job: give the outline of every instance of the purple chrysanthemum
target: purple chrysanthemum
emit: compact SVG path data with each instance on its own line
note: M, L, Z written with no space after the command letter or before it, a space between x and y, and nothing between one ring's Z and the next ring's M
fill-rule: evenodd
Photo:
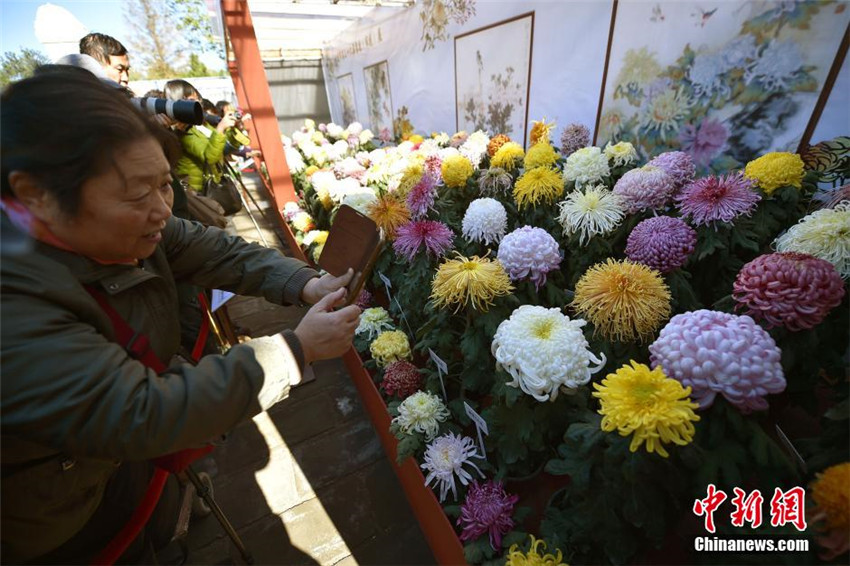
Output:
M548 272L557 269L562 259L556 240L547 232L543 229L529 226L525 226L515 230L504 237L499 245L497 257L504 267L512 281L528 278L534 282L537 289L545 284Z
M385 143L389 143L393 141L393 133L391 129L387 127L383 127L379 132L378 137L381 142Z
M695 173L695 167L694 162L689 154L681 151L671 151L662 153L649 161L648 165L658 167L665 171L673 180L675 193L693 180Z
M385 369L381 385L387 395L394 396L405 399L420 389L422 385L423 379L416 366L405 360L400 360L390 364Z
M697 239L696 232L680 219L667 216L660 216L644 220L635 226L628 238L625 253L630 260L646 265L662 273L670 272L682 266L694 250Z
M744 177L742 172L720 176L711 176L695 180L685 187L676 198L679 210L685 218L690 220L694 225L706 225L714 221L730 222L741 215L749 216L752 212L761 198L760 194L753 190L754 182Z
M437 177L424 173L420 180L409 192L406 199L406 202L412 218L417 219L425 216L434 205L437 194Z
M562 153L565 158L579 149L586 147L590 145L590 131L585 125L574 123L567 126L562 132L561 141Z
M768 408L768 403L764 396L782 392L786 384L781 363L781 352L770 335L749 316L741 316L710 310L699 310L674 316L661 331L658 338L649 348L653 368L660 365L667 375L692 388L692 397L704 408L711 406L718 392L744 413Z
M502 537L514 527L512 516L515 505L520 497L516 495L508 495L505 491L501 482L496 482L489 480L480 485L476 480L470 487L465 500L461 508L461 514L457 521L457 525L463 529L459 539L464 542L476 539L488 532L491 546L495 550L501 549Z
M357 298L355 303L362 311L370 307L373 298L371 293L366 289L364 288L360 293Z
M769 327L782 326L793 332L812 328L822 322L829 312L840 304L845 293L843 280L833 264L805 253L786 252L762 255L746 264L739 272L733 287L733 295L737 303L736 309L746 309L746 314L756 319L764 319Z
M705 119L698 127L687 123L680 132L679 137L683 150L691 156L698 167L706 167L714 157L721 153L726 143L729 133L725 125L714 119Z
M398 228L393 246L396 253L405 257L408 261L412 261L423 246L428 254L440 257L452 248L454 235L451 229L442 222L427 220L410 221Z
M662 168L650 165L628 171L617 182L612 192L621 197L625 206L626 211L631 214L641 211L663 209L675 191L675 182Z

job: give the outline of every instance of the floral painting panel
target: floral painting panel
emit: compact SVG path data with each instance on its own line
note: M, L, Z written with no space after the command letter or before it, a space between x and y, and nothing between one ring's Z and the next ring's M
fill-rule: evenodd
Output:
M340 105L342 112L342 122L344 126L357 121L357 114L355 101L353 76L350 73L337 77L337 82L340 101Z
M596 145L622 140L632 142L644 159L668 150L688 151L702 172L736 168L766 152L780 150L795 151L814 108L850 17L843 2L835 0L748 1L684 2L646 2L626 0L619 3Z
M381 135L385 133L391 137L393 129L393 113L389 78L388 63L384 61L365 68L364 73L371 130Z
M458 130L474 131L479 129L487 131L491 135L503 133L517 140L523 140L526 128L533 28L533 14L527 15L455 38L456 109Z

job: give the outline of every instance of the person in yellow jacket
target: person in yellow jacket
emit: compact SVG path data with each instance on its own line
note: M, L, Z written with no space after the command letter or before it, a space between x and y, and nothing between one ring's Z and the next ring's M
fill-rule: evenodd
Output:
M229 134L233 130L237 120L234 114L230 113L224 116L215 128L208 124L197 126L181 123L177 123L174 127L180 134L180 140L183 150L183 155L178 161L174 171L177 176L184 178L192 189L198 192L203 192L205 176L212 176L216 182L220 179L225 147ZM186 80L176 79L167 82L164 88L166 98L173 100L202 100L199 91Z

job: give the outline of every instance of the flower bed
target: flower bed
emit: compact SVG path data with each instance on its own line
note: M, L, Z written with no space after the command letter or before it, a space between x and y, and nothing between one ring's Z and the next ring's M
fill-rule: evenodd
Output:
M848 338L847 279L850 275L850 200L823 207L814 199L817 179L831 173L809 156L773 152L750 162L744 169L699 177L688 153L666 152L641 165L629 142L590 147L586 127L566 127L560 151L549 140L549 124L535 121L528 152L506 137L464 132L375 147L361 126L306 126L287 142L288 159L301 195L300 203L287 203L283 213L306 252L318 258L336 206L345 202L373 217L388 238L367 292L359 298L364 310L355 343L374 382L370 395L381 394L386 412L375 424L397 439L397 461L423 470L419 480L433 488L471 563L524 563L551 552L551 563L621 563L652 559L672 540L707 534L692 509L711 483L731 494L735 488L771 494L807 484L848 460L846 359ZM799 556L803 564L842 550L835 524L845 525L847 504L823 503L812 497L810 537L818 544ZM542 521L510 491L517 478L535 478L540 472L570 478L550 494ZM753 533L753 525L736 526L720 515L715 518L719 533ZM767 534L787 533L790 525L758 527ZM685 548L678 559L695 561ZM846 153L836 161L846 169ZM736 562L727 553L717 560Z

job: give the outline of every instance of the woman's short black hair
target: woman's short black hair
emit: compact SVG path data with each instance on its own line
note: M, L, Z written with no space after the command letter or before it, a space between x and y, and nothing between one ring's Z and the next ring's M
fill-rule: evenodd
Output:
M63 213L73 218L78 212L83 183L120 159L122 150L130 143L149 137L159 142L170 163L174 164L179 156L179 146L173 136L135 108L121 91L106 85L88 72L72 67L61 69L54 68L10 85L4 90L0 99L0 168L2 196L12 196L8 175L15 170L31 173L48 193L53 195Z
M187 81L180 79L175 79L167 82L163 88L166 98L170 100L184 100L193 96L200 100L203 98L197 89Z
M232 102L225 100L221 100L216 102L215 106L217 110L216 114L224 118L224 112L225 108L229 106L233 106Z

